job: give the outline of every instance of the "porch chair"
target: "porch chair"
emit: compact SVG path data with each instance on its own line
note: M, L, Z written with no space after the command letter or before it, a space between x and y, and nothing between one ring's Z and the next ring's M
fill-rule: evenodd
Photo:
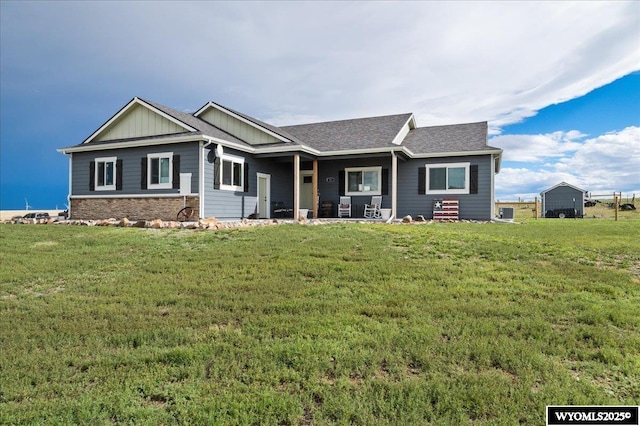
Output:
M352 217L351 216L351 197L346 196L342 196L341 198L340 196L340 202L338 206L338 217L340 218L344 216Z
M364 204L364 218L376 219L381 218L381 210L380 210L382 202L382 196L372 196L371 204Z

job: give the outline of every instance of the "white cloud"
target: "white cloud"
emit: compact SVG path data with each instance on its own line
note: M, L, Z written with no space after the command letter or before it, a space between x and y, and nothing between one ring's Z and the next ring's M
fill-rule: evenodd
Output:
M19 103L33 116L47 119L32 120L33 144L45 139L51 150L79 142L135 95L182 110L193 110L211 100L277 125L397 113L414 112L419 126L488 120L491 135L500 135L502 127L535 115L542 108L575 98L640 69L640 1L544 2L20 2L0 1L1 84L3 117ZM503 169L496 179L498 197L535 193L564 180L586 189L639 190L637 127L588 139L578 131L562 131L541 135L518 135L493 138L491 143L505 148ZM25 135L17 120L3 120L3 131Z
M537 167L532 164L505 164L496 178L496 198L501 199L515 199L519 197L531 199L543 190L563 181L594 193L607 193L620 192L640 195L640 127L630 126L619 132L614 132L587 139L580 143L569 141L571 148L564 151L557 161ZM517 141L534 153L538 151L538 144L542 138L547 144L541 148L544 154L554 143L561 147L564 145L548 135L517 135ZM531 154L532 161L536 161L548 155L537 156ZM525 152L519 159L527 158L526 149L521 150ZM585 136L578 133L579 137Z
M538 135L502 135L491 138L488 144L504 149L503 161L524 162L534 162L546 160L552 158L560 158L564 157L569 153L577 151L582 145L580 140L586 136L579 131L573 130L568 132L557 131L550 134Z
M543 107L582 95L640 68L640 2L135 2L3 3L3 64L23 63L33 78L31 88L60 79L68 86L81 84L93 92L108 90L127 92L126 100L135 94L172 105L217 101L267 121L282 123L284 118L299 122L294 115L315 116L322 120L414 111L420 126L471 121L491 121L491 133L498 134L501 126L527 118Z

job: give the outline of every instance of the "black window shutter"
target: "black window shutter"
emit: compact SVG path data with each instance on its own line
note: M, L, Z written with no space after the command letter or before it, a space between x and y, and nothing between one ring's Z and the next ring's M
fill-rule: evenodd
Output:
M116 190L122 190L123 182L122 183L123 177L123 160L119 158L116 162Z
M249 192L250 185L249 184L249 164L245 163L244 164L244 192Z
M172 180L173 178L172 187L174 189L179 189L180 187L180 155L173 155L173 175Z
M345 171L340 169L338 179L339 190L339 194L340 196L344 196L345 194Z
M478 192L478 165L471 165L470 168L470 193L473 194L477 194Z
M422 167L418 168L418 194L425 194L426 192L426 167Z
M147 189L147 158L142 156L141 161L141 182L140 180L141 185L141 189Z
M214 189L220 189L221 171L221 162L220 157L216 157L214 161L214 168L213 172L214 174Z
M389 193L389 169L382 169L382 195L388 195Z
M89 174L90 174L89 179L89 183L90 189L89 187L90 192L95 190L95 161L90 161L90 169Z

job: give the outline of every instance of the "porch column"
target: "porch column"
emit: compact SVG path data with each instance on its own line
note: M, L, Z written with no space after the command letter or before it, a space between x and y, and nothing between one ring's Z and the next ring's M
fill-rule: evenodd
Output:
M392 150L392 159L391 178L392 182L391 183L392 205L392 218L397 218L397 188L398 190L397 181L397 164L398 166L397 154Z
M300 196L300 157L297 153L294 156L293 168L294 166L294 191L293 214L294 220L299 220Z
M313 191L312 198L313 196L312 205L312 217L317 219L318 215L318 200L319 196L318 187L318 162L315 158L313 161L313 168L312 183Z

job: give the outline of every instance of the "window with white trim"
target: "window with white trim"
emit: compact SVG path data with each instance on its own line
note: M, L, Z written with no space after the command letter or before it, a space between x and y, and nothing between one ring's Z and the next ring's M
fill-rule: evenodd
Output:
M426 194L469 194L469 183L470 174L469 171L470 163L447 163L443 164L426 164Z
M116 171L117 157L107 157L103 158L95 158L95 190L116 190Z
M382 166L376 167L345 168L345 195L349 196L352 195L381 195L382 183Z
M155 153L147 155L148 163L148 189L163 189L172 188L173 176L173 166L172 162L173 158L173 153Z
M244 191L244 158L225 154L221 158L221 166L219 172L221 175L220 183L221 181L220 189L225 190L240 191Z

